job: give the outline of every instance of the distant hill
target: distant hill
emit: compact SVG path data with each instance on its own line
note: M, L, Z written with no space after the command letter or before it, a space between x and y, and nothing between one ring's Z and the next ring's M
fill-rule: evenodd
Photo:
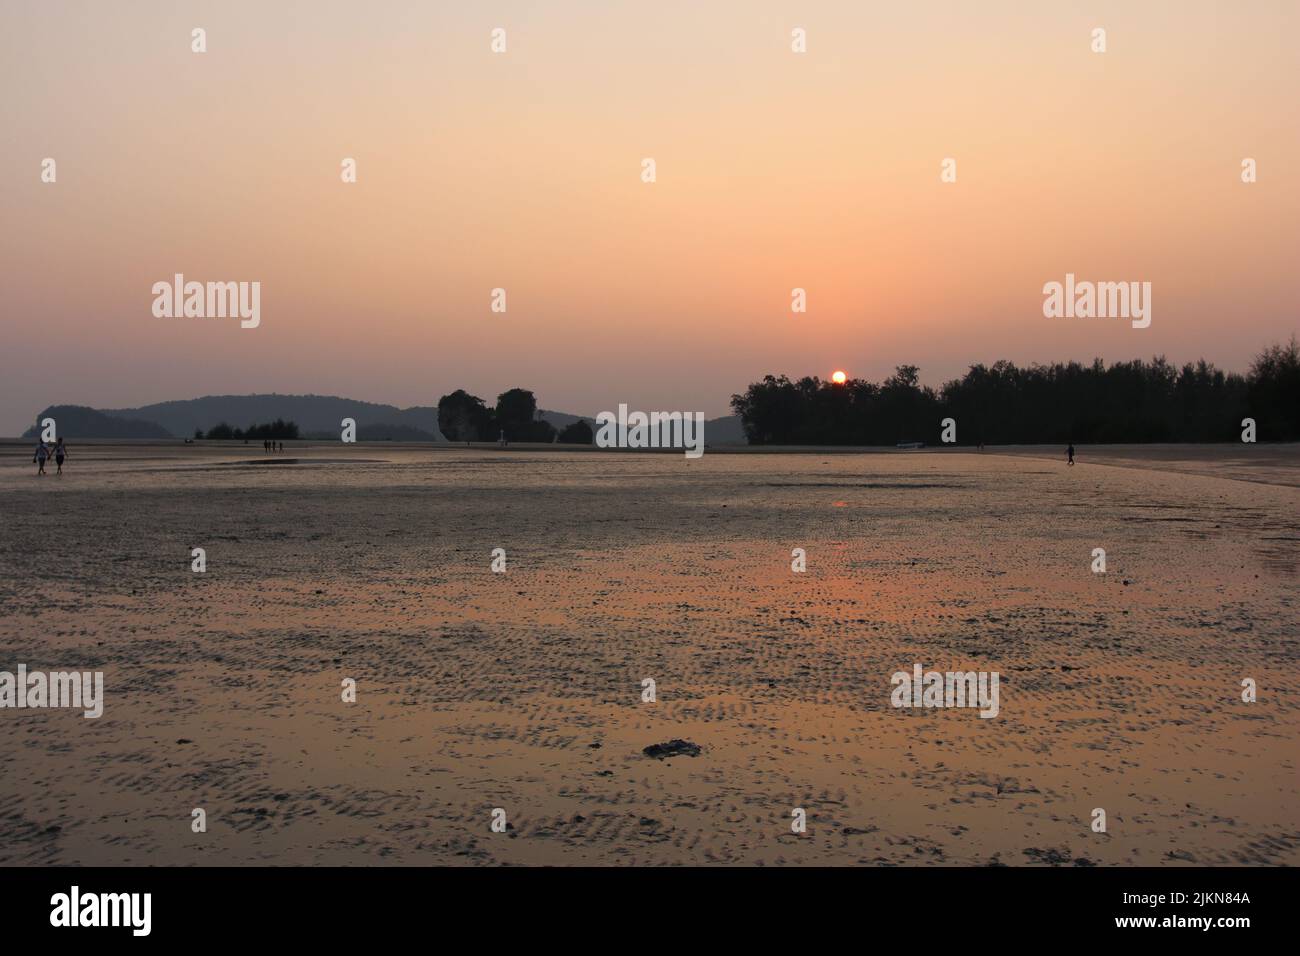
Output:
M158 403L136 408L98 410L82 406L51 406L36 418L55 417L59 434L72 438L187 438L222 423L240 428L281 419L296 422L304 439L337 439L343 418L355 419L359 441L445 441L437 424L436 406L397 407L334 396L268 394L212 396ZM705 420L706 444L745 444L745 436L738 416ZM538 414L559 430L580 419L596 430L595 418L541 409ZM32 428L23 437L35 437L39 430Z
M408 409L332 396L271 394L213 396L158 403L137 408L103 410L105 415L125 419L137 419L158 424L177 437L191 437L198 428L205 431L222 422L241 428L279 418L297 423L302 434L329 433L333 438L338 436L343 418L353 418L358 425L358 440L368 440L366 425L384 425L393 427L391 434L410 434L412 429L424 434L416 440L444 441L438 428L436 407L413 407Z
M119 417L102 412L86 406L62 405L48 407L37 416L37 424L28 429L21 437L35 439L41 434L40 422L47 417L55 420L56 435L70 439L77 438L163 439L175 437L165 428L153 421Z
M733 415L712 419L706 419L704 431L706 445L727 445L734 444L743 445L748 444L740 417Z
M586 421L595 432L595 422L594 418L541 409L538 409L538 416L547 421L560 432L568 425L578 421Z

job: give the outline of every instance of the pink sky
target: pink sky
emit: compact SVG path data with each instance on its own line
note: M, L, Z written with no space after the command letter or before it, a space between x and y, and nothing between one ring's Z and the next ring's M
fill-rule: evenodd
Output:
M0 434L17 434L49 403L118 407L218 393L313 392L414 406L462 386L490 400L510 386L532 387L544 407L589 415L618 406L725 413L730 395L767 372L884 378L897 363L919 364L924 382L938 384L976 362L1201 357L1243 371L1255 351L1300 329L1293 286L1300 240L1298 3L1000 3L716 2L370 3L7 3L0 7L0 342ZM1141 331L1120 320L1044 319L1042 287L1070 271L1083 280L1152 282L1152 326ZM151 286L180 272L195 280L262 282L261 327L241 330L237 320L153 317ZM791 288L807 289L808 313L790 313ZM208 53L190 53L191 28L207 30ZM505 27L509 52L491 53L490 30ZM340 182L342 158L357 159L358 183ZM1241 183L1242 158L1257 159L1259 182ZM489 311L492 288L507 289L508 312ZM793 28L807 29L808 53L790 52ZM957 159L957 183L939 181L944 157ZM640 182L642 158L656 159L658 182ZM1107 30L1107 53L1090 51L1092 28ZM40 182L43 158L57 160L57 183Z

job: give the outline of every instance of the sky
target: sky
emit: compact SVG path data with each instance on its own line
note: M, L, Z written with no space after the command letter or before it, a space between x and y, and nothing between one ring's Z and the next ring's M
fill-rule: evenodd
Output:
M1241 372L1261 348L1300 331L1294 278L1300 241L1299 2L768 2L761 0L479 2L7 1L0 6L0 435L17 435L50 403L124 407L211 394L266 392L334 394L403 406L431 404L458 387L488 399L513 386L532 388L544 408L589 415L618 407L726 414L730 396L767 373L884 379L897 364L919 365L923 383L938 385L979 362L1201 357ZM188 280L261 282L261 325L246 329L235 319L155 317L153 286L179 272ZM1044 285L1070 273L1080 280L1151 282L1151 323L1043 316ZM807 312L791 312L792 289L806 289ZM206 30L207 52L191 52L193 28ZM357 182L341 181L343 158L356 159ZM1257 182L1242 183L1242 159L1256 160ZM506 312L491 311L494 288L506 289ZM792 51L793 30L806 30L806 53ZM505 30L506 52L492 52L493 29ZM1106 52L1093 52L1093 29L1105 29ZM947 158L956 160L956 182L940 179ZM55 182L42 182L44 159L55 159ZM655 160L655 182L643 182L643 159Z

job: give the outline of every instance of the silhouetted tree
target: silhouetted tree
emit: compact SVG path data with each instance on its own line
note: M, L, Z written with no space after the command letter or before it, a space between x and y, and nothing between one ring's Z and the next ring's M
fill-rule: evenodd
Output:
M299 438L299 428L296 423L278 419L272 423L251 425L245 430L233 428L224 421L208 430L206 438L214 440L249 439L268 440L293 440ZM196 429L195 438L204 438L204 432Z
M567 425L559 432L558 439L559 443L574 444L592 444L594 439L593 429L585 420L578 420Z
M1271 345L1255 358L1250 371L1248 394L1248 406L1257 423L1260 435L1272 438L1282 435L1292 438L1300 437L1300 348L1294 334L1287 345Z
M1271 345L1255 359L1248 377L1221 371L1203 360L1176 368L1163 357L1106 364L1099 358L1087 366L1074 362L1019 368L1008 361L973 365L963 378L948 382L937 392L920 385L916 366L901 366L880 386L856 379L839 386L813 377L796 381L769 375L731 399L750 444L893 444L904 439L938 443L943 417L957 420L957 444L998 443L1205 442L1238 441L1242 417L1256 418L1260 440L1286 441L1300 439L1300 347L1294 339L1287 345Z
M486 441L496 439L496 435L492 434L492 413L487 409L483 400L466 392L461 388L441 397L438 403L438 425L444 436L450 441Z
M299 428L295 422L286 422L282 419L277 419L271 423L250 425L243 433L244 438L260 440L296 440L299 436Z
M221 422L208 430L206 437L213 440L231 440L242 436L242 434L237 436L234 429L227 423Z
M556 430L551 424L538 416L537 403L533 392L522 388L513 388L498 396L495 412L496 427L504 432L507 439L512 441L553 442L556 436Z
M498 429L504 432L507 440L520 441L531 441L533 436L533 424L536 416L537 406L533 392L520 388L512 388L498 396L495 411L495 415Z

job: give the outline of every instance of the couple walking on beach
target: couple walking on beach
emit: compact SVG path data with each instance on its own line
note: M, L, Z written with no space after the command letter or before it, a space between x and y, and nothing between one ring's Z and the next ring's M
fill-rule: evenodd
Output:
M57 467L56 475L61 475L64 461L67 456L67 447L64 442L63 438L58 438L56 443L52 448L43 440L38 441L32 462L38 464L37 475L46 475L45 466L49 457L54 457Z

